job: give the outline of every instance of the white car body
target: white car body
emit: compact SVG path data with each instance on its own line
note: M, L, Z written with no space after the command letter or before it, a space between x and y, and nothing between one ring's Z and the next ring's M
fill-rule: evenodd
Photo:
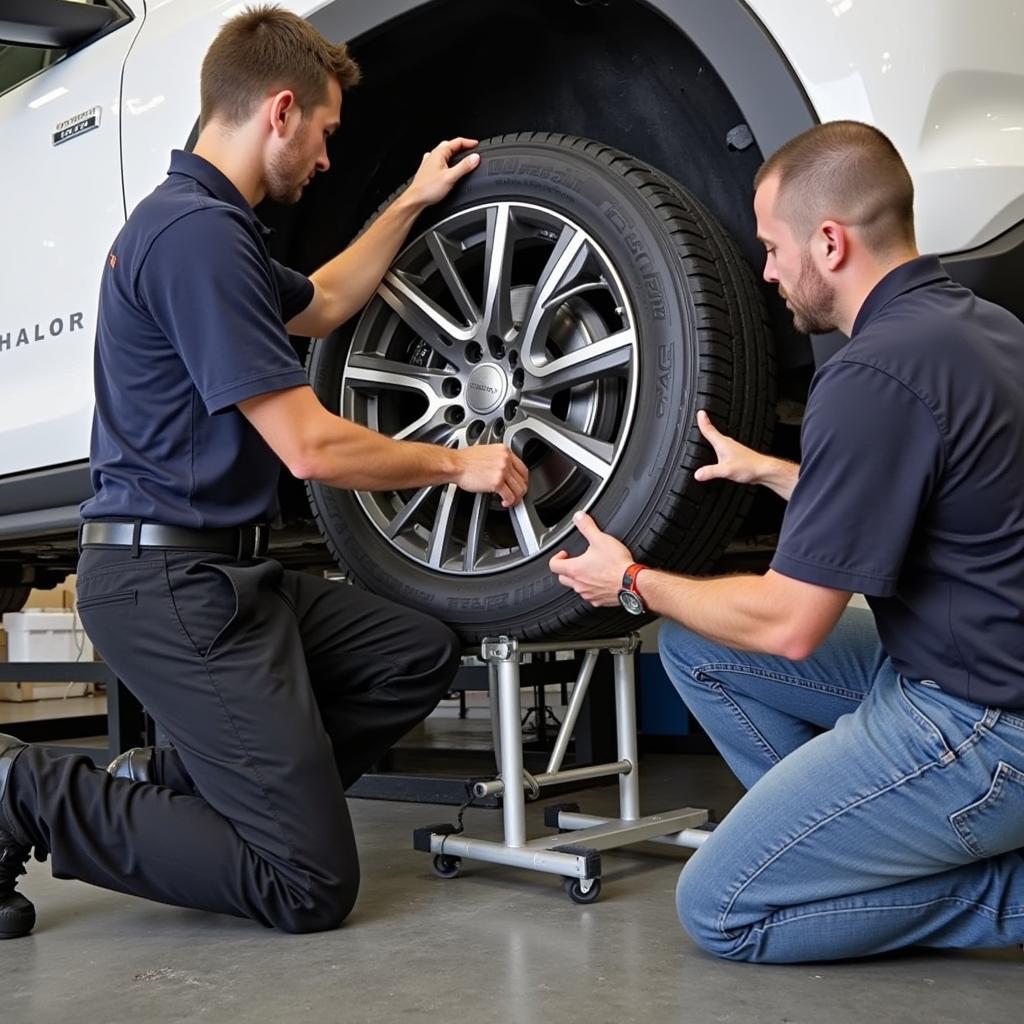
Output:
M88 457L92 405L92 354L99 276L110 243L130 211L165 175L170 149L183 147L196 122L199 105L199 69L204 52L223 22L246 5L227 0L125 0L133 18L0 96L0 119L7 147L18 153L0 169L6 204L0 271L0 490L6 477L82 461ZM908 163L917 189L917 224L921 249L946 254L980 247L1024 220L1024 81L1020 56L1024 39L1024 5L1016 0L987 0L979 5L948 0L751 0L747 5L778 48L819 121L850 117L875 124L891 137ZM283 5L350 40L398 15L426 4L426 0L376 0L327 4L291 0ZM55 146L53 135L93 107L99 109L99 127ZM684 4L665 0L650 5L679 22ZM748 118L763 153L784 140L763 132Z

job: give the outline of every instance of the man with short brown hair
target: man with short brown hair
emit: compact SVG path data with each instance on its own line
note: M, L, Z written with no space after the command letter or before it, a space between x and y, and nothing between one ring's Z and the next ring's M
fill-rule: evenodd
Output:
M695 478L766 485L789 502L771 569L763 575L691 579L633 564L631 553L581 513L579 527L591 545L581 557L555 556L550 565L561 581L595 604L640 605L667 617L659 638L662 661L678 691L749 792L696 852L681 874L676 896L679 916L696 943L719 956L753 962L786 962L858 957L916 944L938 947L1008 946L1024 941L1024 458L1024 324L952 281L934 256L919 256L914 243L911 180L889 140L867 124L839 122L816 127L784 146L760 171L754 201L759 236L766 249L765 280L777 286L801 330L840 330L852 340L815 374L803 422L801 466L757 453L720 434L702 411L698 423L718 459ZM873 612L846 606L853 592L865 594Z
M349 54L346 44L329 42L311 25L292 13L276 7L254 7L226 22L208 49L202 65L200 89L201 102L200 124L203 128L214 118L227 127L236 127L249 120L265 93L287 81L298 108L304 111L328 102L328 80L334 78L343 93L358 84L362 76L359 67Z
M314 396L288 334L323 338L362 307L373 293L418 214L476 167L475 153L450 167L448 163L474 140L449 140L427 154L409 186L348 249L307 278L270 258L254 207L265 197L294 203L315 174L329 167L327 140L339 124L342 91L359 76L347 54L288 11L259 8L228 22L212 45L202 73L203 124L194 152L173 152L168 179L139 204L114 242L102 276L95 359L96 409L90 462L95 496L83 505L77 603L84 625L104 657L171 739L174 747L129 752L105 773L81 757L63 757L0 735L0 939L26 935L35 923L35 909L14 887L31 852L52 858L53 874L168 903L238 915L295 933L332 928L344 921L356 898L360 870L344 791L405 732L432 711L456 672L460 646L446 625L360 590L288 570L266 554L282 462L297 477L354 489L398 489L450 483L515 504L526 491L527 468L502 444L461 449L395 441L333 415Z

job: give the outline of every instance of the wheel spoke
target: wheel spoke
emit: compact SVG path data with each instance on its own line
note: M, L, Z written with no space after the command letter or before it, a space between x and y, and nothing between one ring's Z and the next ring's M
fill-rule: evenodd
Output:
M451 433L450 427L444 419L445 402L441 386L452 375L444 371L425 367L418 367L370 353L352 353L349 358L343 378L344 386L359 391L366 391L375 394L381 391L415 392L426 399L427 407L419 417L392 436L397 440L446 441Z
M392 539L398 536L422 506L434 489L434 485L420 488L392 520L388 524L385 530L385 535Z
M440 568L444 562L451 544L454 521L454 516L458 487L453 483L447 485L442 492L434 522L427 555L427 563L434 568Z
M456 268L454 259L462 250L438 231L431 231L426 236L426 245L442 277L468 324L475 324L479 322L481 315L476 303L466 288L464 281Z
M537 514L533 501L528 497L524 497L520 502L511 508L511 520L520 548L525 556L530 557L537 554L541 547L541 537L545 529Z
M433 408L428 408L424 413L411 423L392 435L392 439L398 441L414 441L438 443L448 443L452 435L452 427L444 418L444 411L439 405Z
M519 454L527 437L532 436L544 442L553 450L563 455L582 469L599 480L605 480L610 475L614 456L614 445L588 436L569 427L565 423L533 413L512 424L506 432L506 440Z
M560 390L591 381L628 367L632 359L636 339L635 330L628 328L541 365L530 362L526 367L532 379L528 378L525 388L527 392Z
M551 318L558 306L564 299L559 290L572 283L583 269L589 252L585 235L569 226L564 226L544 268L541 273L524 317L520 335L521 357L528 363L538 362L546 341Z
M484 306L482 327L487 337L507 338L512 330L511 300L511 273L514 242L510 207L509 203L500 203L487 210L486 252L484 276Z
M442 384L453 375L448 372L426 367L420 367L368 353L352 353L349 357L344 376L344 385L362 390L392 389L417 392L432 402L443 397Z
M463 560L463 570L471 573L475 568L480 555L480 551L489 500L489 494L479 493L474 496L473 507L468 529L466 545Z
M412 277L400 271L391 271L385 277L378 289L378 294L405 323L420 337L437 350L443 352L456 342L464 342L472 339L476 330L457 323L413 282Z

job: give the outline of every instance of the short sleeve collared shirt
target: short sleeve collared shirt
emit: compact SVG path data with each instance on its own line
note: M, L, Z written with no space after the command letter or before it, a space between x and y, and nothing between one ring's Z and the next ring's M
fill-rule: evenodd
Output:
M781 574L810 583L865 594L876 617L882 643L898 671L910 679L932 679L945 690L984 705L1024 709L1024 325L1010 313L951 281L935 257L920 257L893 270L870 293L857 316L849 343L815 373L802 429L800 476L788 506L773 568Z
M91 446L91 473L95 496L82 506L83 518L135 518L188 527L227 527L268 520L276 514L280 461L235 406L244 399L306 383L306 375L283 326L311 302L314 287L308 278L279 264L268 255L265 228L235 186L214 165L191 153L175 151L167 179L134 210L112 246L102 275L95 354L96 405Z

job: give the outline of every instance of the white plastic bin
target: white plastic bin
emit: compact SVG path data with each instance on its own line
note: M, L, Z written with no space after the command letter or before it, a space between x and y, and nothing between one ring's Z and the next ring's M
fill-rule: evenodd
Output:
M43 609L32 609L24 612L8 613L3 614L3 627L8 635L8 661L13 662L79 661L93 662L93 648L74 612Z
M93 662L93 647L74 612L64 610L30 609L22 612L5 613L2 620L8 639L8 662ZM0 699L17 700L79 696L88 693L87 683L25 683L17 687L4 685ZM6 693L10 690L20 691L15 693Z

